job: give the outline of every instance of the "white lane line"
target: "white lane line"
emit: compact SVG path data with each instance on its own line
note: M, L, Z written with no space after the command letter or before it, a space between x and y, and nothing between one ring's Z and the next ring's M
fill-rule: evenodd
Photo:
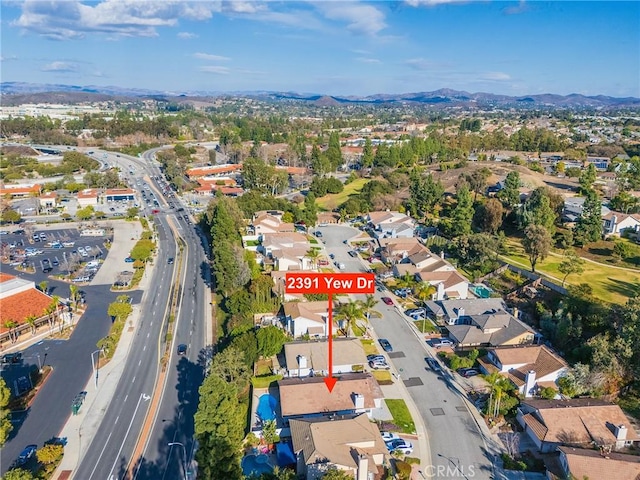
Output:
M153 324L153 320L151 323L150 321L150 326L154 325Z
M91 479L100 462L100 460L105 450L108 445L109 440L113 432L111 432L106 440L102 450L90 475L89 480Z
M143 346L143 351L147 350L146 349L146 345Z
M128 398L128 394L127 394L124 399L125 404Z
M136 377L134 376L132 380L132 383L135 383Z
M114 424L117 424L119 419L119 416L118 416L115 421Z
M150 334L150 332L147 333L147 338L149 338Z
M140 358L138 365L139 367L141 364L141 360Z

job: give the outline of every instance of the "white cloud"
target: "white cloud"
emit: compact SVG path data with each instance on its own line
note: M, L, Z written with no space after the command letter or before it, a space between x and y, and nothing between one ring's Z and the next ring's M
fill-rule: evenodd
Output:
M198 35L194 33L188 32L179 32L177 35L178 38L183 39L189 39L198 38Z
M212 61L227 61L231 59L228 57L223 56L204 53L194 53L192 56L195 58L203 60Z
M54 2L43 2L39 0L24 0L20 17L10 24L28 31L32 31L53 39L61 40L84 37L88 33L100 33L121 36L139 36L146 37L157 36L157 28L175 26L180 18L199 20L208 20L219 7L219 2L186 2L175 0L160 1L108 0L95 4L87 4L74 0Z
M347 23L347 29L356 34L375 35L387 27L384 13L372 5L364 4L340 2L326 2L315 4L319 11L327 18L332 20L343 21Z
M199 68L199 71L206 73L218 74L219 75L226 75L230 73L231 72L229 68L228 67L220 66L203 66Z
M379 59L366 57L357 57L356 60L363 63L376 64L380 64L382 63Z
M55 61L51 63L43 66L40 70L47 72L73 72L77 70L76 66L72 63L60 61Z
M432 69L441 66L436 62L427 59L421 58L414 58L407 60L403 62L412 69L422 71Z
M18 58L16 55L9 55L5 56L0 56L0 62L4 62L8 61L15 60Z

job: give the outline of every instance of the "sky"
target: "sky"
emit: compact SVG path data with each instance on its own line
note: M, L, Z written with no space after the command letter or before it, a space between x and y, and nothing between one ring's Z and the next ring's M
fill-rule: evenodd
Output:
M0 77L1 81L151 89L170 93L272 91L358 96L433 91L441 88L512 95L551 93L640 97L640 1L475 1L447 0L359 1L326 0L312 1L157 1L145 0L61 1L0 0Z

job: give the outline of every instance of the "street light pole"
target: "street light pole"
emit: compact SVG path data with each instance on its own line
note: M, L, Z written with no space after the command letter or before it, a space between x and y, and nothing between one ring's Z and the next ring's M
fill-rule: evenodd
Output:
M36 355L38 359L39 369L39 373L42 373L43 370L42 365L41 358L39 353L36 353Z
M98 362L96 363L94 359L94 356L97 352L98 354L102 352L103 352L103 348L102 348L92 352L91 356L92 366L94 374L95 380L95 386L96 390L98 387L98 380L99 360L99 355L98 358Z
M168 446L172 447L176 445L182 447L183 453L183 474L185 479L187 479L187 467L186 452L186 448L183 443L177 442L171 442L167 444L169 445Z

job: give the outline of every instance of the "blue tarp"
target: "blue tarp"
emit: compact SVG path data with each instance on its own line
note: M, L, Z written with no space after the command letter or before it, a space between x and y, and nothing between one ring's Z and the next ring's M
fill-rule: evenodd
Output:
M284 467L296 463L296 458L291 446L289 443L276 443L277 462L279 467Z

